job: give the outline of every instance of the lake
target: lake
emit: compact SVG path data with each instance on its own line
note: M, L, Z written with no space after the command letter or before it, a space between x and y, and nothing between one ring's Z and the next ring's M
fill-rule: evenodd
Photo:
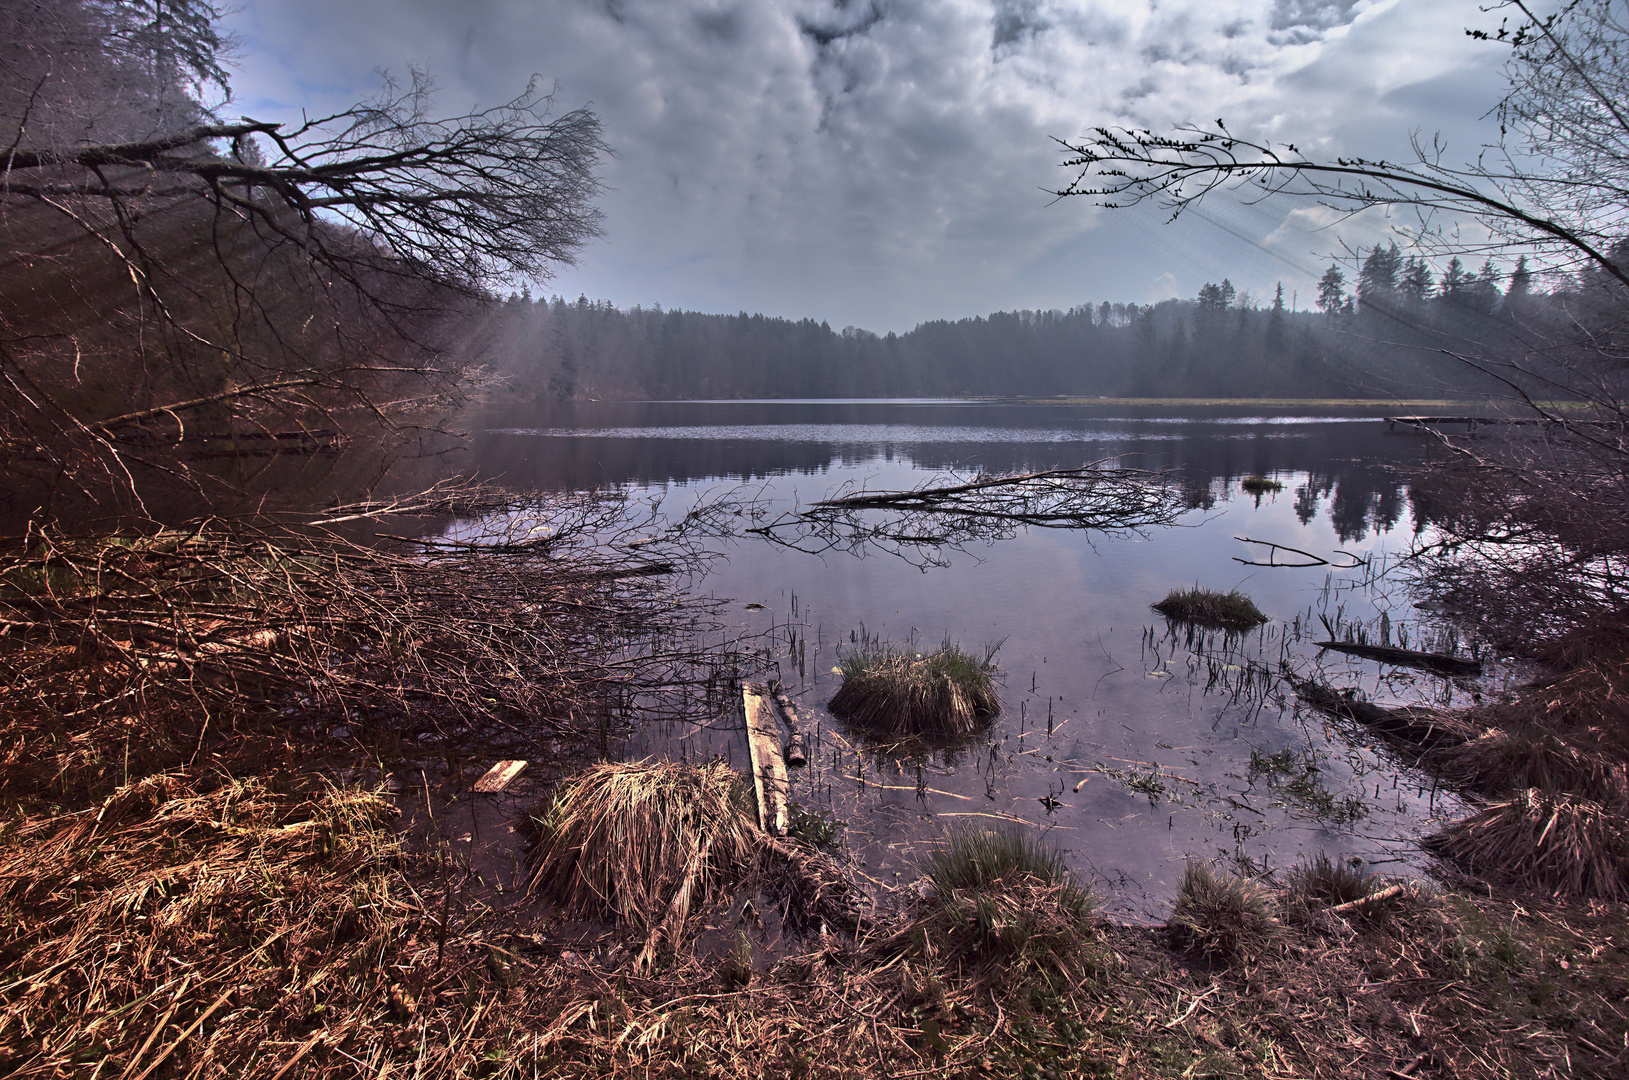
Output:
M1221 860L1244 871L1274 873L1321 852L1395 874L1419 871L1418 838L1463 810L1459 802L1398 762L1364 732L1305 708L1279 676L1283 665L1379 700L1457 704L1510 678L1491 673L1475 685L1317 650L1324 625L1415 648L1470 648L1442 618L1416 607L1399 567L1421 529L1405 475L1431 452L1431 440L1387 429L1382 408L1317 410L958 401L575 403L492 419L474 447L480 473L517 488L621 487L675 515L724 494L750 506L739 531L710 541L719 557L686 587L719 600L733 631L753 635L805 715L811 765L794 773L793 802L839 819L864 874L881 888L913 880L916 853L955 826L992 825L1043 834L1120 917L1162 919L1188 858ZM917 543L848 543L811 553L745 527L780 521L839 491L916 488L945 474L1046 469L1094 462L1159 472L1180 502L1174 525L1115 531L994 526L951 548ZM975 650L996 642L1003 710L982 741L956 749L878 749L827 713L841 657L867 636L925 651L947 640ZM1244 635L1190 632L1149 609L1173 588L1195 585L1245 591L1272 621ZM629 756L721 757L746 765L738 713L640 729L623 751ZM1269 542L1318 556L1325 565L1264 567ZM1250 474L1277 479L1283 489L1255 497L1239 485ZM1278 550L1275 560L1312 561Z

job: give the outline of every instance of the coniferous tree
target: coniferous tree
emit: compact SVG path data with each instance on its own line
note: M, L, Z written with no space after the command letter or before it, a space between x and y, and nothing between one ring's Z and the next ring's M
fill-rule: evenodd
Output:
M1328 316L1332 318L1340 311L1341 301L1344 293L1345 275L1337 264L1332 262L1319 282L1318 306Z

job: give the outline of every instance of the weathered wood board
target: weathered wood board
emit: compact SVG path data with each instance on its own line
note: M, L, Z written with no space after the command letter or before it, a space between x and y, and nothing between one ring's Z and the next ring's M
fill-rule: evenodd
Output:
M509 760L498 762L476 781L472 791L482 793L495 793L504 791L528 764L526 760Z
M784 835L787 827L787 805L789 788L773 701L768 690L761 684L748 682L742 684L743 704L751 765L761 828L773 835Z

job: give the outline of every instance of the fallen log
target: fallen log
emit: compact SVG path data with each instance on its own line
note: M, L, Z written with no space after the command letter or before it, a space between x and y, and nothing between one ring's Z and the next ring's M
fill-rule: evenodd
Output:
M807 753L800 727L800 719L796 704L778 682L771 685L771 692L775 703L787 728L788 738L784 755L787 766L800 767L807 765Z
M1416 651L1391 646L1362 644L1330 640L1314 643L1321 649L1328 649L1364 658L1392 664L1416 667L1444 675L1473 677L1482 674L1481 662L1447 654Z
M1297 679L1293 675L1288 677L1298 695L1315 707L1338 717L1356 721L1387 737L1416 749L1433 750L1464 742L1474 733L1473 727L1446 711L1427 707L1384 708L1356 698L1351 691L1339 691L1311 680Z

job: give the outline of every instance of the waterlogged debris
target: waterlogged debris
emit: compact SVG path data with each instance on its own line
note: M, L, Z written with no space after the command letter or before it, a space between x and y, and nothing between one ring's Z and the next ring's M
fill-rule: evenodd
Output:
M505 790L529 764L526 760L505 760L495 764L481 777L476 782L472 790L479 793L499 793Z
M1483 673L1480 661L1439 653L1425 652L1389 646L1328 640L1314 643L1318 648L1332 650L1385 663L1415 667L1447 676L1476 677Z

